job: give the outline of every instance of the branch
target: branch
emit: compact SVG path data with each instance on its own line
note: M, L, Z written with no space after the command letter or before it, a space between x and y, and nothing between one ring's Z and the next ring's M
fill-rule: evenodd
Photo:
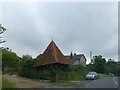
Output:
M5 31L1 31L0 34L1 34Z
M0 41L0 44L5 42L7 41Z

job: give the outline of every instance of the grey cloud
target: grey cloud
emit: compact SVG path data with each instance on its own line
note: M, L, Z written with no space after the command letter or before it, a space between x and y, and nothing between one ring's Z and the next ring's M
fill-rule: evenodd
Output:
M89 51L91 50L96 54L104 54L102 55L108 57L112 58L116 58L117 52L117 34L117 12L116 7L117 9L117 3L90 3L86 2L88 3L32 3L26 3L28 4L22 3L7 3L3 4L2 8L3 10L2 15L3 13L3 24L7 27L8 31L5 34L5 38L7 41L5 45L16 51L17 53L21 55L27 53L27 52L31 54L32 56L36 56L36 54L42 53L52 39L52 37L64 54L69 54L70 52L71 51L79 53L84 53L87 57L89 60ZM21 52L19 51L22 50Z

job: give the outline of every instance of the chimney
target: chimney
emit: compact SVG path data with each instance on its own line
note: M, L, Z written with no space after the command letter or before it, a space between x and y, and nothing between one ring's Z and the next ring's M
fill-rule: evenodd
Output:
M77 53L74 53L74 57L76 54Z
M70 57L71 60L73 56L72 51L71 50Z

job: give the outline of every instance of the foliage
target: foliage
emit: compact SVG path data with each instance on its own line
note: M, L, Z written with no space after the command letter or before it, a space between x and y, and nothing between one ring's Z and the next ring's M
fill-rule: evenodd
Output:
M116 75L119 75L120 72L119 67L120 69L120 64L117 64L114 60L110 59L109 59L107 63L105 59L106 58L104 58L100 55L98 56L94 56L94 63L92 64L87 65L87 69L90 71L95 71L99 73L107 74L112 73Z
M35 61L36 60L33 60L31 56L27 55L24 55L21 62L23 62L21 64L21 68L19 72L19 76L20 75L24 77L32 78L36 78L37 76L37 70L33 68L32 67Z
M20 58L16 55L17 54L13 52L7 48L3 48L5 49L2 49L2 69L3 71L12 70L18 70L19 66Z
M120 64L118 64L114 61L109 59L108 63L107 61L106 70L107 73L112 73L116 75L119 75L120 71L119 70Z
M20 62L20 69L24 67L23 66L26 62L27 64L27 60L29 63L29 60L33 60L33 59L30 55L26 54L28 55L23 55ZM28 66L30 67L29 64ZM31 61L31 63L32 63L32 62Z
M87 70L90 71L94 71L95 69L94 64L89 63L91 64L87 65Z
M105 72L105 68L106 62L105 58L103 58L100 54L99 56L95 56L94 59L94 71L98 72L99 73L104 73Z
M72 80L84 80L86 78L86 74L89 72L86 67L85 67L81 65L74 65L72 66L71 64L70 69L69 76L70 74L69 79Z

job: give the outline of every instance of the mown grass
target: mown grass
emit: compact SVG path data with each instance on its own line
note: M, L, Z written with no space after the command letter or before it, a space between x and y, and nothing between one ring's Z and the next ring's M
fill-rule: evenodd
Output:
M5 90L5 88L15 88L15 84L14 84L6 79L4 78L2 78L2 87L3 89L1 90Z
M72 86L78 84L75 82L65 81L61 81L59 82L47 82L47 83L52 85L55 86L60 86L67 87Z

